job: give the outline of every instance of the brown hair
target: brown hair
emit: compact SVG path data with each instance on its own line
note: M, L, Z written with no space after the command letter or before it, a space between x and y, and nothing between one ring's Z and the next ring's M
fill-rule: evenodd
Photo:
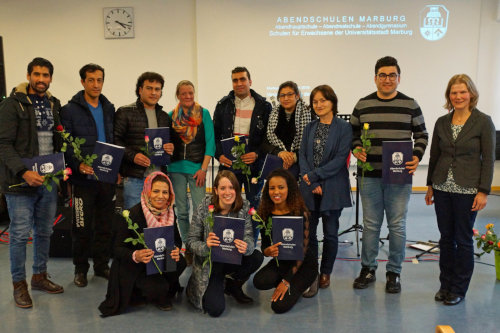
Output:
M470 94L470 110L474 109L478 103L479 93L475 85L470 77L466 74L458 74L454 75L449 81L445 93L446 102L444 106L445 109L450 110L454 108L451 102L450 96L451 87L456 84L461 84L461 83L465 84Z
M219 203L219 199L216 193L216 189L217 189L222 178L227 178L231 183L236 193L236 197L234 202L229 212L238 212L243 206L243 199L241 193L241 188L239 183L234 173L228 170L223 170L219 171L214 181L212 188L212 196L211 203L215 208L215 212L220 212L222 209Z
M321 92L325 99L331 101L332 103L332 107L333 115L336 116L338 112L338 99L333 89L328 85L321 85L316 87L312 90L312 91L310 95L310 105L314 110L313 104L313 100L315 96L318 92Z
M287 206L290 210L290 215L297 216L308 215L308 210L301 195L295 178L289 171L282 168L279 168L274 170L268 175L262 194L259 206L258 213L264 221L267 221L268 217L272 215L272 211L274 208L274 204L269 195L269 186L270 180L274 177L280 177L286 180L288 191L286 202Z

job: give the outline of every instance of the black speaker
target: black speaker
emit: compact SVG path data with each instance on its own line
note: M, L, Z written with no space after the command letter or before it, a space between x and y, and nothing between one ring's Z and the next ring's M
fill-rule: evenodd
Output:
M51 236L49 255L51 257L72 258L72 240L71 236L72 218L72 207L58 206L57 211L55 224L53 228L53 232Z
M7 97L7 93L5 75L4 55L3 50L3 40L1 35L0 38L0 102Z

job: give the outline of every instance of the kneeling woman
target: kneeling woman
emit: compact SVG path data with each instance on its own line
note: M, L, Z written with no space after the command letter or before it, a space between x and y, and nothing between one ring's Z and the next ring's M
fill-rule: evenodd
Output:
M139 244L134 246L131 242L124 242L128 237L136 238L134 231L128 229L128 224L124 219L117 222L117 233L114 248L114 259L111 267L107 293L105 301L100 304L99 309L103 316L108 316L120 314L126 309L129 303L145 301L155 302L159 309L166 311L172 309L171 299L176 293L182 291L178 279L186 266L186 262L179 252L181 241L177 226L173 209L174 196L170 179L164 174L160 172L153 172L145 180L140 203L131 208L129 215L130 219L139 226L138 232L142 233L144 228L149 227L174 226L175 249L170 252L170 256L177 262L177 268L175 272L150 275L146 275L146 264L150 262L154 253L152 249L145 249Z
M252 299L243 293L242 286L260 266L263 260L263 255L259 251L254 250L253 229L250 215L248 214L249 206L248 202L242 199L240 187L236 176L227 169L219 172L214 182L212 195L206 196L202 203L193 214L187 244L188 249L194 254L193 271L187 286L187 295L190 302L197 308L206 312L213 317L219 317L225 309L225 302L224 293L231 295L240 303L253 303ZM218 237L210 230L207 220L209 212L209 205L214 205L214 215L218 215L245 219L244 234L243 240L234 239L237 250L243 254L241 265L228 264L213 262L211 275L209 269L210 264L202 265L209 255L210 247L219 246L220 242ZM226 276L226 285L224 290L224 280Z
M289 171L282 169L276 169L270 173L263 191L259 209L259 216L266 222L270 216L303 216L303 240L304 261L280 260L270 260L254 277L253 283L257 289L266 290L276 288L271 298L271 308L276 313L283 313L289 311L296 303L303 294L317 279L318 271L318 262L309 244L309 224L308 211L299 191L296 180ZM265 235L265 231L261 228L262 250L265 256L272 257L278 257L280 242L272 245L269 236Z

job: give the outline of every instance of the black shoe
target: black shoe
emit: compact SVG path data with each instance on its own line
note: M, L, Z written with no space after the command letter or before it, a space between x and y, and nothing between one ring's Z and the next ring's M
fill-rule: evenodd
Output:
M388 271L386 274L386 292L389 293L400 293L401 291L400 275L396 273Z
M97 276L105 278L107 280L109 280L110 270L107 266L106 268L105 268L101 270L94 270L95 277L96 276Z
M88 283L87 277L86 273L76 273L74 279L74 284L79 287L86 287Z
M435 300L436 301L440 301L438 302L444 301L447 297L449 293L448 291L443 289L439 289L437 293L436 293L434 298Z
M168 298L164 303L158 304L157 303L157 308L163 311L171 311L173 307L172 302L170 298Z
M230 278L226 278L225 294L233 296L238 303L243 304L248 304L253 303L253 299L245 294L242 290L242 285L247 281L235 280Z
M358 289L364 289L368 287L368 285L376 281L375 270L371 269L371 271L369 267L362 267L360 274L354 281L353 286L353 288Z
M448 305L456 305L460 303L464 298L463 296L460 296L456 294L454 294L450 292L447 296L443 303L443 304Z

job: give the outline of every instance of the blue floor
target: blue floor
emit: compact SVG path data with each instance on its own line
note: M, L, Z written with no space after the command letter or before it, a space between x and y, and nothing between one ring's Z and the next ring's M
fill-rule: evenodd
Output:
M131 309L128 313L104 319L99 317L97 306L104 298L107 284L104 279L89 274L89 285L85 288L78 288L72 283L73 269L71 259L50 259L49 272L54 280L65 287L64 294L51 295L36 291L30 292L34 302L33 309L21 309L14 306L9 268L8 245L0 245L0 279L3 287L0 291L0 332L205 332L303 332L310 330L316 332L433 332L437 324L451 325L457 332L499 332L498 303L500 296L500 282L495 279L494 259L492 254L485 255L476 261L474 275L465 301L456 306L448 307L434 301L433 297L439 286L438 279L439 270L436 255L422 257L423 261L416 264L411 260L419 251L407 249L408 262L403 265L401 294L385 294L385 261L388 253L388 243L381 246L379 257L380 262L375 285L363 290L352 289L353 279L359 274L360 266L355 245L344 243L340 245L330 288L321 291L312 299L303 299L288 313L279 316L272 313L269 302L272 291L258 292L250 282L243 287L256 302L250 306L242 306L226 296L226 310L220 318L214 319L200 313L188 304L185 295L176 300L172 312L163 312L151 305L144 305ZM410 202L407 225L407 237L409 241L422 240L438 240L439 234L436 224L433 208L425 205L423 194L413 194ZM488 223L495 223L500 232L500 197L490 196L487 208L478 215L475 228L482 229ZM354 208L344 210L341 220L341 230L346 229L354 223ZM31 244L28 250L27 273L31 276ZM342 235L340 240L355 241L355 233ZM181 283L185 285L190 273L189 267L181 277ZM386 236L387 230L384 225L382 236Z

